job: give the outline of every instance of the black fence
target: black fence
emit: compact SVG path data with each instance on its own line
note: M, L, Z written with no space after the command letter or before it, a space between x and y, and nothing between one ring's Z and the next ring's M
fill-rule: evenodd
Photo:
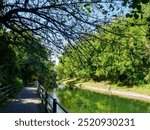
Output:
M62 113L68 113L66 109L54 98L41 86L43 85L39 85L41 84L37 81L36 83L38 90L39 95L41 98L43 105L44 103L45 109L45 113L57 113L58 111L58 106L60 111L61 110Z
M15 87L11 86L13 85L10 85L2 87L0 89L0 102L1 102L8 99L8 97L12 96L16 90Z

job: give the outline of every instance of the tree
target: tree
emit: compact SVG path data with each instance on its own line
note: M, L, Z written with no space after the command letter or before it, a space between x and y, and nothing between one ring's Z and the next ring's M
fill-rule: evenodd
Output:
M20 71L18 63L16 53L15 54L12 44L12 40L11 42L10 37L8 33L1 30L0 31L0 83L3 85L9 85L7 84L12 83L15 78L19 76L20 72Z
M150 61L149 36L147 35L149 31L147 18L150 16L146 13L150 6L143 6L143 19L136 19L135 17L129 18L121 17L116 19L111 22L113 23L103 26L106 30L103 31L102 32L100 28L101 33L97 33L93 36L87 34L81 38L84 40L77 40L78 43L76 45L73 49L68 47L63 54L61 58L62 63L58 63L58 71L62 71L63 68L63 75L66 75L66 77L72 77L68 73L68 71L73 70L71 74L75 77L81 78L92 79L98 81L104 80L108 80L115 83L120 82L125 85L131 86L143 83L150 83ZM120 35L111 34L107 30L114 31L115 33ZM84 39L85 37L90 39L87 41ZM70 70L67 69L70 68Z
M45 85L44 87L50 88L55 87L55 81L56 75L54 71L54 65L51 59L51 52L43 45L42 44L40 39L33 36L32 37L32 38L25 35L26 39L23 38L15 33L10 31L0 30L0 86L3 85L13 85L17 87L18 84L23 86L23 82L26 83L40 79L41 83Z
M114 17L118 15L122 15L123 10L121 10L123 4L124 6L128 5L132 8L137 8L138 12L142 11L140 5L141 3L145 4L149 2L149 0L123 0L125 1L111 0L106 1L104 0L48 0L37 0L33 1L29 0L14 0L16 1L8 0L1 0L0 11L1 9L0 16L0 24L2 24L4 28L9 29L17 33L23 37L25 33L31 37L31 33L29 34L26 32L30 31L35 35L42 38L47 44L45 45L53 50L58 49L60 50L65 48L64 47L63 41L69 41L69 44L74 45L74 41L82 36L87 33L95 31L98 25L101 30L105 30L102 25L110 23Z

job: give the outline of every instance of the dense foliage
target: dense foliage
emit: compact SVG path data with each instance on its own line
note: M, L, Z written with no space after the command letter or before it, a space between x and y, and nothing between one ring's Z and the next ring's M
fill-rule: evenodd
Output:
M9 85L11 84L20 86L29 82L36 80L38 80L47 87L54 87L54 81L51 80L52 78L55 79L54 64L53 63L50 59L51 56L50 51L43 46L41 40L33 36L32 38L27 36L26 39L23 38L15 33L1 29L0 32L0 82L1 86Z
M113 20L111 24L104 25L104 30L99 33L94 32L93 36L89 35L85 35L83 39L90 39L89 41L83 40L77 41L78 43L73 49L69 44L63 54L57 67L58 78L65 78L69 77L70 78L74 77L81 78L92 79L98 81L105 80L109 80L113 82L118 82L125 85L130 85L128 86L144 83L150 83L150 50L149 27L150 23L146 20L150 18L149 13L149 4L145 5L147 6L142 6L142 10L144 11L142 19L133 18L135 17L129 18L125 18L123 17Z

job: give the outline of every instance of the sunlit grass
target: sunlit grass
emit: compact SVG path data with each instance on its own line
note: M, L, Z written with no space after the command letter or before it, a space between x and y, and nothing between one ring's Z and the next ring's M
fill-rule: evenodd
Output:
M76 84L81 84L91 86L105 88L107 89L111 86L112 89L122 91L128 91L135 92L147 95L150 95L150 84L144 84L136 86L128 87L130 86L120 86L119 84L115 84L108 81L94 82L96 81L89 80L91 81L87 81L84 79L79 79L73 78L75 79L62 79L64 80L60 81L60 83L63 82L74 82Z
M150 84L145 84L131 87L127 86L120 86L116 84L113 84L107 81L99 82L90 81L81 83L80 84L91 86L97 87L108 88L111 86L112 89L122 91L128 91L135 92L147 95L150 95Z

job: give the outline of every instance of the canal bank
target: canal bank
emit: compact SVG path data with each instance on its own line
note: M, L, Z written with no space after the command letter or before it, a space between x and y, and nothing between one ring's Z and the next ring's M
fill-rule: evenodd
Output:
M126 98L110 94L104 94L88 90L82 89L75 87L71 88L65 87L66 88L58 89L59 95L59 100L62 105L70 112L77 113L145 113L150 112L150 103L141 100L131 99Z

